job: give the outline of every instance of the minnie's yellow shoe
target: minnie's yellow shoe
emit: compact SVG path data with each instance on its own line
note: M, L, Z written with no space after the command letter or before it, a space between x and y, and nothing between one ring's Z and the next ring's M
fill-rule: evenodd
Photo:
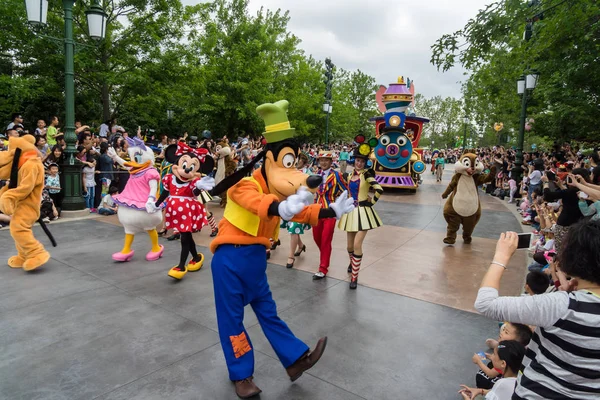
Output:
M198 261L191 260L186 267L188 271L192 272L200 270L203 265L204 259L204 257L202 253L199 253L200 260Z
M183 278L188 271L187 268L184 271L180 270L178 266L174 266L168 273L168 277L169 276L175 279L180 280Z

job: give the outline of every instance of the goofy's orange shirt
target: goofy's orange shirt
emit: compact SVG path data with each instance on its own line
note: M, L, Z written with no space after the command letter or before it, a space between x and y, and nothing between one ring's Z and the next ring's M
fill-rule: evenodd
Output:
M213 254L219 245L226 244L234 244L245 245L260 244L270 249L271 244L269 239L273 237L280 222L280 217L268 215L268 211L271 204L279 201L278 197L269 193L268 187L259 168L252 175L253 180L245 179L239 182L228 190L227 195L229 200L225 212L227 216L227 207L240 207L250 214L257 216L259 220L255 235L238 228L239 224L230 222L226 216L220 221L218 235L210 244L210 249ZM310 204L294 217L291 221L313 225L317 225L321 208L320 204ZM235 202L231 206L229 201Z

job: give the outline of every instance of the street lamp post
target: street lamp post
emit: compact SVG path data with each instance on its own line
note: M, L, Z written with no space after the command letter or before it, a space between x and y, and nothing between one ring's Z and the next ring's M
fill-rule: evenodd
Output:
M63 173L65 180L65 194L63 202L63 210L74 211L85 209L85 201L81 195L82 191L81 166L75 163L76 143L74 105L75 90L74 85L74 47L75 43L73 39L73 12L74 0L63 0L64 22L64 36L63 41L65 49L65 124L66 160L63 166ZM86 11L90 38L101 39L105 36L106 14L100 5L98 0L94 0L92 6ZM25 0L28 20L32 25L45 25L47 18L48 0Z
M465 115L463 118L464 127L463 144L462 149L464 154L466 143L467 129L467 125L469 122L469 118Z
M514 171L515 169L515 179L519 184L522 179L523 153L524 141L525 126L527 110L527 102L528 92L532 91L536 87L539 74L533 70L526 76L521 76L517 81L517 93L522 96L520 121L519 128L519 134L517 144L517 149Z
M325 146L328 146L329 126L329 120L332 109L331 101L332 97L332 88L333 74L334 64L332 63L330 58L326 58L325 63L324 82L326 86L325 97L325 101L323 105L323 110L326 114L326 123L325 142Z

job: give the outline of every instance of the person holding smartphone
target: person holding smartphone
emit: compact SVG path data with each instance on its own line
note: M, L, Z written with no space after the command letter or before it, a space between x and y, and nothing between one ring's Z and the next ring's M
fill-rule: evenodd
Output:
M570 227L583 218L579 205L579 199L578 195L579 189L574 185L574 181L567 182L567 187L552 192L549 187L549 181L547 175L542 176L544 199L547 202L553 202L561 200L563 208L557 220L555 228L555 247L558 254L562 251L562 242ZM578 175L581 175L586 182L589 181L589 171L582 169L575 169L573 172ZM556 181L561 187L560 182Z

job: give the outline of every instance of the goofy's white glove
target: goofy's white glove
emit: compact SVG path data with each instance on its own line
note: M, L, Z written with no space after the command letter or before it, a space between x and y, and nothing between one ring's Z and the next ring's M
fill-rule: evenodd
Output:
M195 186L198 190L202 190L209 191L215 186L215 182L214 178L207 176L206 176L197 181L195 185Z
M285 200L279 203L278 208L279 215L282 219L286 221L290 221L294 216L302 211L307 205L311 204L312 200L312 195L306 188L300 187L296 194L290 196ZM310 200L307 194L306 193L310 194Z
M150 197L147 201L145 207L147 212L151 214L155 213L161 210L160 207L156 207L155 203L156 201L157 200L153 197Z
M334 203L330 204L330 208L333 209L336 215L336 219L340 219L343 215L349 213L354 210L355 206L354 205L354 200L352 197L348 197L348 191L346 190L338 197Z
M297 190L296 195L299 195L306 206L307 206L314 203L314 194L309 191L307 187L303 186L302 186Z

